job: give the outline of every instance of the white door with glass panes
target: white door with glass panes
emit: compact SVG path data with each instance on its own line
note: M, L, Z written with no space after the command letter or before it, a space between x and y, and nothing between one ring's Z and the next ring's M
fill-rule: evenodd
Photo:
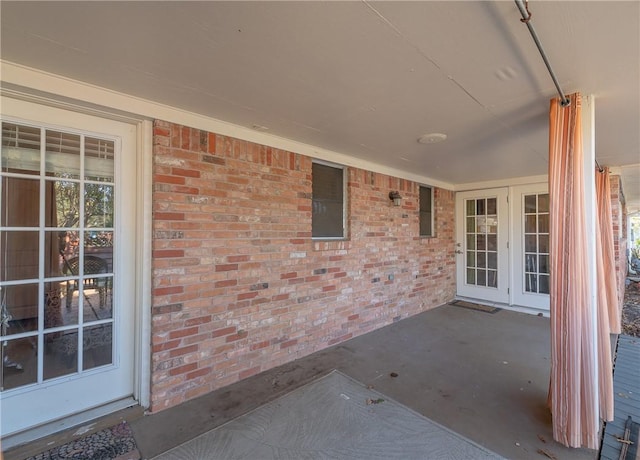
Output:
M456 250L457 272L457 293L459 297L471 298L486 302L509 303L508 233L509 225L509 216L507 199L508 189L500 188L479 191L461 192L456 193L456 224L457 246Z
M136 126L9 98L3 98L0 176L0 302L2 371L0 393L2 436L132 396L134 380L134 326L135 208Z
M512 304L519 306L549 310L549 198L547 184L535 184L524 186L514 187L512 192L513 224L513 259L514 271Z

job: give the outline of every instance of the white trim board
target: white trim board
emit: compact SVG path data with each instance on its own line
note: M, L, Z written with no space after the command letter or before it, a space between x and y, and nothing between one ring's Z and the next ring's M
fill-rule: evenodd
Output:
M3 91L10 91L13 97L18 97L21 90L28 97L33 97L34 93L41 92L40 97L49 97L54 100L72 100L90 104L96 111L106 107L109 111L131 114L139 119L158 119L253 142L301 154L306 156L396 177L450 190L454 190L454 184L396 169L352 157L346 154L329 150L233 124L227 122L103 88L6 61L0 59L0 66Z

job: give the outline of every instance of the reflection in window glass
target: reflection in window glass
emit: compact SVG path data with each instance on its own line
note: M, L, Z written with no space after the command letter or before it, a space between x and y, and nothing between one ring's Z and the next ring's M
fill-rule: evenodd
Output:
M92 228L109 227L113 227L113 209L114 203L113 186L102 184L86 184L84 197L85 203L85 225Z
M114 182L114 141L87 137L85 139L85 179L91 181L110 182Z
M498 229L497 198L483 198L481 199L467 199L465 203L465 218L466 226L465 230L466 236L465 240L466 260L466 284L498 288L497 269L497 233Z
M549 265L548 261L549 245L549 231L548 194L533 194L524 196L524 229L525 233L524 238L524 262L525 292L548 294L548 281Z
M433 230L433 213L432 209L433 199L433 190L431 187L419 186L419 203L420 207L419 218L419 224L420 236L424 236L429 237L434 235Z
M102 324L94 326L85 327L83 331L83 369L85 370L113 363L112 362L112 324Z
M317 163L312 163L312 236L318 238L340 238L345 236L344 231L344 169Z
M45 380L75 373L77 370L78 346L78 333L76 329L66 331L49 333L44 335L44 364L43 368Z
M80 224L80 183L71 181L45 181L46 190L46 194L45 198L46 202L45 224L47 227L68 228L78 227Z
M0 343L3 365L1 392L81 372L78 363L85 369L112 364L113 301L114 197L114 142L75 133L3 122L0 164L0 295L6 307L3 313ZM80 340L84 354L81 364L79 347Z
M39 128L4 122L2 124L2 149L0 159L1 171L21 174L38 175L40 171L40 154L41 136Z
M49 130L46 130L46 151L45 155L46 175L52 177L62 177L72 179L80 179L81 141L80 135Z
M0 391L4 391L35 383L37 382L37 341L32 338L20 338L22 339L8 340L0 347L0 354L2 361L2 379Z
M9 177L2 177L2 200L1 207L6 210L0 217L0 225L10 227L39 227L39 207L40 181L36 179ZM25 199L25 196L34 197L31 199Z

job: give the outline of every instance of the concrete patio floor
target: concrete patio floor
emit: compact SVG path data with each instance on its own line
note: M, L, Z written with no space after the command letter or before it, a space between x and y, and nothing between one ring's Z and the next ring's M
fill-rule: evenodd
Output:
M112 415L106 422L127 419L132 427L142 458L150 458L199 435L335 369L367 385L454 431L503 456L514 459L595 459L599 454L594 450L565 448L552 440L551 417L546 405L549 376L549 319L505 310L491 313L444 305L247 379L176 407L144 417L134 410ZM5 459L19 458L17 449L7 453Z

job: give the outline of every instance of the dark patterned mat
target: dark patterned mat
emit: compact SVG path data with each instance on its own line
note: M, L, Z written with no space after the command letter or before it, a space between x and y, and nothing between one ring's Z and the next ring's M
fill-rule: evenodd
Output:
M502 310L500 308L496 307L479 304L460 300L456 300L449 303L449 305L480 311L490 313L495 313Z
M78 460L137 460L141 458L131 429L125 421L121 423L36 455L24 460L65 460L69 459Z

